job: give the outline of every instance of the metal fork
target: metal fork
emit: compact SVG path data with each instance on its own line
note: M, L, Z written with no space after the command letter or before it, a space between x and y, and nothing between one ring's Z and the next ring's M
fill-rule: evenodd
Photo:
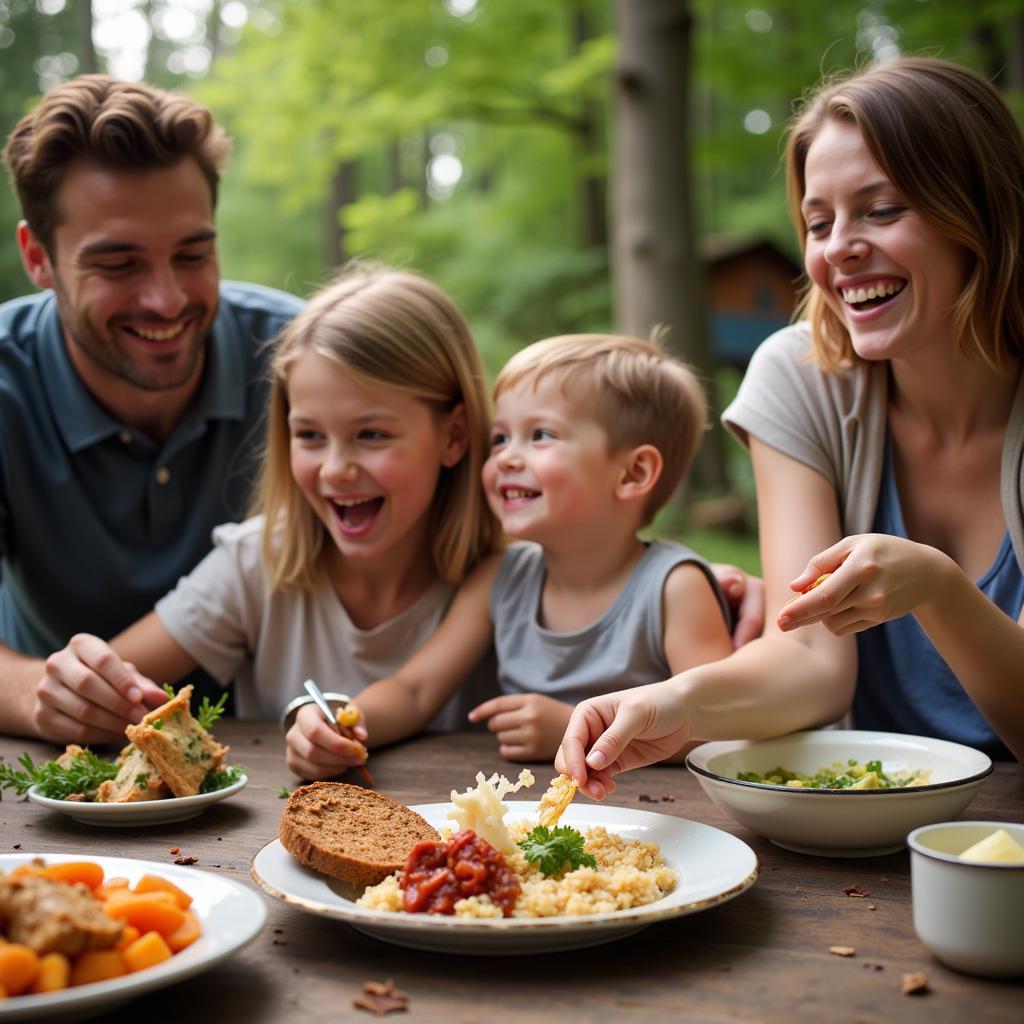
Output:
M304 681L304 687L334 730L340 734L341 730L334 713L316 683L311 678ZM357 767L369 786L375 786L375 781L363 763Z

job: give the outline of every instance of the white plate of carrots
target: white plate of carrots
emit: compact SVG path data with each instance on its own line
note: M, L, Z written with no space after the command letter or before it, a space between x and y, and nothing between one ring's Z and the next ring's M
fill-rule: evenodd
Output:
M0 945L0 985L11 990L0 1002L0 1024L27 1021L55 1022L65 1018L80 1019L105 1012L144 993L184 979L213 967L252 940L262 928L267 913L261 897L240 883L192 868L117 857L23 853L0 855L0 874L33 871L36 858L43 862L42 871L65 882L82 881L103 904L106 914L125 922L119 948L101 951L103 956L83 952L61 964L41 956L35 964L22 947L12 955L13 944Z

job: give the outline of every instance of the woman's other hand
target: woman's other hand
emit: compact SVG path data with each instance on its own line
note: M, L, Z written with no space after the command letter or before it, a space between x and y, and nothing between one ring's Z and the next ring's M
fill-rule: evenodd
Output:
M937 549L901 538L877 534L849 536L811 558L803 572L789 585L798 595L780 611L777 622L780 629L786 631L819 622L837 636L852 634L913 612L923 603L934 598L939 588L943 570L949 567L950 559ZM827 574L828 578L809 590L818 579Z
M339 730L329 725L316 705L308 704L299 709L293 724L286 734L286 762L289 769L299 778L310 780L330 778L341 774L348 768L363 765L367 758L366 742L367 732L362 724Z

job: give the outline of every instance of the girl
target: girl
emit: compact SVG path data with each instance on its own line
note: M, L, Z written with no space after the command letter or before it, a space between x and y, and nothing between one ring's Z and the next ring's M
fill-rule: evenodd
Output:
M989 82L965 68L940 60L904 58L825 87L806 105L790 132L786 166L792 211L803 244L808 285L801 311L808 321L785 329L761 346L725 422L751 449L758 490L761 547L769 607L777 612L776 628L727 659L644 689L611 695L577 707L556 761L598 798L613 789L612 774L658 759L694 734L715 738L771 736L837 719L851 706L859 727L909 731L961 741L1003 758L1024 756L1024 575L1024 386L1024 139L1009 110Z
M482 367L467 325L452 301L428 280L408 271L361 267L321 290L283 332L273 360L266 447L253 519L217 528L214 549L150 614L107 644L95 637L80 634L50 659L36 695L47 720L74 719L84 728L123 737L123 697L164 699L152 682L176 681L200 665L222 683L236 679L238 712L244 718L279 716L308 675L353 694L402 665L435 631L464 575L499 541L498 523L484 502L478 482L488 446L489 425ZM314 743L304 745L301 768L314 774L327 754ZM352 742L321 729L323 742L347 750Z

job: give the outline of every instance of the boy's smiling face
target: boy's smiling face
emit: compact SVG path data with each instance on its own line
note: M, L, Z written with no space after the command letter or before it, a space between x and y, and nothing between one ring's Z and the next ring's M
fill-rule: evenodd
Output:
M537 380L526 380L502 391L497 397L490 455L483 468L482 479L488 500L508 536L545 543L562 535L577 538L591 525L601 525L614 502L615 485L622 473L622 458L609 452L607 434L584 404L565 397L558 377L550 376Z

